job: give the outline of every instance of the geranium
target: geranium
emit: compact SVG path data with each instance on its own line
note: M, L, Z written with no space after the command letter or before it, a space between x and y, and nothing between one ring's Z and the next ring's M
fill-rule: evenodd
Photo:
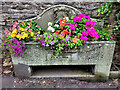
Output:
M59 30L58 30L54 33L59 34Z
M65 24L67 21L66 17L65 19L61 19L59 23L60 24L60 28L63 29L63 26L67 25Z

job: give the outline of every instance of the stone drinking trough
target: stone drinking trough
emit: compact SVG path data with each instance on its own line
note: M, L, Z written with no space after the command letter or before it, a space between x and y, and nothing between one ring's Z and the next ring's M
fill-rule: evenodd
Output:
M38 43L34 42L25 43L27 48L25 51L23 55L18 57L12 56L12 60L14 65L14 70L15 76L19 76L36 77L70 77L87 78L95 80L100 80L104 81L108 79L111 65L114 51L115 43L115 41L97 41L93 42L87 42L82 46L76 49L65 51L57 57L53 57L52 55L53 55L55 51L41 47ZM80 13L81 12L71 6L63 5L57 5L47 9L41 14L34 18L33 19L38 22L38 23L42 28L46 30L47 28L47 24L48 22L52 22L54 23L61 19L65 16L71 17L72 15L76 15ZM92 70L93 74L91 75L81 75L81 73L80 72L68 74L67 73L63 75L64 74L61 74L57 75L58 74L52 75L53 74L46 76L41 73L40 76L34 75L32 69L33 67L38 66L60 66L58 65L62 66L62 65L70 67L68 66L70 65L74 66L79 65L93 65L94 67ZM55 72L59 73L59 70ZM64 71L67 72L67 71L68 70ZM44 73L44 68L43 71Z

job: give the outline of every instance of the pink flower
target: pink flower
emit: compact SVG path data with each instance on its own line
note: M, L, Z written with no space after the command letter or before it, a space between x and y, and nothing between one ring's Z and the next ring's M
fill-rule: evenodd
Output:
M29 22L28 24L31 25L33 23Z
M32 32L32 29L27 30L30 32Z
M5 30L4 33L7 34L11 32L9 30Z
M69 26L71 30L75 30L77 26L77 23L73 23L75 24L71 24L67 25Z
M85 27L87 29L93 27L94 27L94 26L96 22L97 21L87 21Z
M39 25L36 25L36 27L39 27Z
M28 26L25 28L28 29L30 27Z
M84 40L82 41L87 41L89 39L85 36L83 36L81 35L80 39Z
M73 20L77 22L81 21L82 20L81 17L79 17L75 16L74 18L73 16Z
M82 32L82 35L87 36L88 36L88 33L86 32Z
M86 15L82 13L81 12L78 16L81 18L86 17Z
M90 16L85 16L86 19L90 19Z
M37 35L37 32L35 32L35 35Z

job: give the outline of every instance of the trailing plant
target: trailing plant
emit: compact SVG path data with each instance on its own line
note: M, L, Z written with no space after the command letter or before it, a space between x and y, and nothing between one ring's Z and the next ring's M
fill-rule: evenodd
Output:
M97 10L98 14L98 16L103 15L105 15L103 16L105 17L100 20L104 20L108 17L108 15L109 17L112 12L114 9L115 11L115 13L114 20L115 24L111 23L111 24L107 26L109 27L113 27L112 32L115 36L119 37L120 35L120 1L118 0L118 2L108 2L104 4ZM117 10L115 10L115 9L116 9Z

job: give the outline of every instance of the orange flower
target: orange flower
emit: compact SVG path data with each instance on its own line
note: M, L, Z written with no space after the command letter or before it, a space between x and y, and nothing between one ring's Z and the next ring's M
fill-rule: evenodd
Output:
M59 34L59 30L58 30L54 33Z
M69 32L70 37L71 36L71 32Z
M75 43L77 43L78 40L75 38L74 38L71 40Z
M62 31L66 34L70 33L66 30Z
M62 30L64 25L65 27L65 23L67 22L67 19L61 19L59 23L60 25L60 27Z

